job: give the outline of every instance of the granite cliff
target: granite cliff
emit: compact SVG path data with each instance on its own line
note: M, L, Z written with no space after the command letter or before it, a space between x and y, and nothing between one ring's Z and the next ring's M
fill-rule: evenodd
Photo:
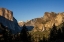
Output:
M34 26L33 31L38 31L36 30L40 31L44 31L45 29L48 30L50 29L48 28L52 28L53 24L55 24L57 26L64 22L64 12L60 13L50 12L45 12L43 17L39 18L36 18L24 23L25 24L27 25L25 26ZM20 23L20 25L21 25L21 24Z
M5 8L0 8L0 23L2 23L5 27L9 27L7 28L13 31L11 32L14 33L20 32L21 29L17 22L18 21L14 18L13 13L13 12Z

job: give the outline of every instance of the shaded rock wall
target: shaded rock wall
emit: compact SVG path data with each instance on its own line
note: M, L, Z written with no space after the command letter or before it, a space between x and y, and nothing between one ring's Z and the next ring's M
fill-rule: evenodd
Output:
M1 23L6 27L8 27L8 29L12 30L12 33L16 33L21 31L21 27L18 25L17 21L13 16L13 12L4 8L0 8L0 23Z

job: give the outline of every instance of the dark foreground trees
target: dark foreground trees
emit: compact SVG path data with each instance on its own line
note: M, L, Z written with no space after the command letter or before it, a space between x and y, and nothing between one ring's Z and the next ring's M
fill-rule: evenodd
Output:
M57 39L57 29L55 25L56 24L54 24L50 32L50 35L49 40L53 41Z
M49 30L50 31L50 34L48 35L48 31L39 32L39 31L34 33L34 35L31 36L31 33L33 33L33 32L29 33L27 27L25 25L22 27L22 29L20 33L14 34L13 36L10 30L7 29L8 27L3 26L2 24L0 25L0 34L2 34L4 36L0 37L0 42L35 42L36 41L36 42L64 42L63 40L64 40L64 25L62 27L57 29L57 27L55 26L55 24L53 25L53 27L51 28L51 30ZM64 24L64 23L63 23ZM2 31L1 30L2 30ZM49 37L48 36L49 36Z
M0 41L3 42L7 41L5 42L11 42L12 40L10 29L9 31L7 26L6 28L1 22L0 24L0 35L3 35L0 37Z
M21 31L21 33L18 33L13 35L9 29L8 31L8 27L3 26L3 24L0 24L0 35L2 35L2 37L0 37L0 42L15 42L13 41L18 42L31 42L31 34L29 34L28 30L25 25L23 27Z
M31 36L28 32L28 30L26 26L24 25L21 31L21 41L24 42L31 42Z

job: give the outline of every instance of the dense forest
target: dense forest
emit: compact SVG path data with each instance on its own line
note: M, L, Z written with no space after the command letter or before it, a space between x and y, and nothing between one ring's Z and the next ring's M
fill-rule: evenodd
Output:
M0 23L0 42L64 42L64 22L58 26L55 26L55 23L52 28L47 31L48 30L44 30L43 32L38 31L34 32L32 31L28 31L27 27L24 25L22 28L21 32L16 34L12 34L11 31L11 30L6 29L9 28L2 25L4 24Z

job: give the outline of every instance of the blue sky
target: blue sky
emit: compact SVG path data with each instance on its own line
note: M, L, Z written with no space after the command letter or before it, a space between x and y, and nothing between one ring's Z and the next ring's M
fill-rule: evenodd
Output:
M39 17L43 17L44 13L47 12L56 12L56 13L60 12L64 12L64 0L0 0L0 7L6 8L12 11L13 11L13 15L17 20L18 21L25 21L33 19Z

